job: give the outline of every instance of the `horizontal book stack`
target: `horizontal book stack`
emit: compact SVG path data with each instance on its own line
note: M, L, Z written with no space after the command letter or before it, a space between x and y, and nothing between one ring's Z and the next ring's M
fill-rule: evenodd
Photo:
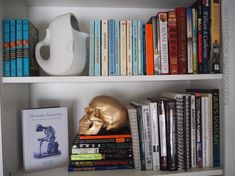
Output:
M4 46L3 44L4 59L3 68L5 77L11 77L34 76L38 76L39 74L39 66L36 61L34 53L35 47L39 40L39 33L38 31L32 24L28 19L7 19L7 18L3 20L3 31Z
M144 24L140 21L99 20L91 21L90 26L90 47L89 76L95 76L136 75L151 75L182 74L199 74L220 73L220 36L221 26L220 7L221 3L220 0L198 0L189 7L178 7L173 10L160 12L153 16Z
M69 168L67 169L70 171L85 171L102 170L125 169L133 169L134 167L132 144L131 134L106 135L83 136L78 134L74 139L70 156Z
M132 102L127 107L130 119L137 119L135 123L133 120L130 124L133 138L133 147L139 146L140 155L134 154L134 162L143 170L169 170L167 171L184 170L186 171L192 168L201 168L220 167L220 117L219 94L219 89L187 89L185 93L162 93L160 97L156 98L147 98L144 100L136 102ZM137 163L139 159L141 162Z

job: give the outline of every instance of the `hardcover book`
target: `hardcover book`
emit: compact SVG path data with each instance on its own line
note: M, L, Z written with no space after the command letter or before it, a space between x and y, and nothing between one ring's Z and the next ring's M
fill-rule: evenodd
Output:
M52 168L65 165L68 160L68 126L67 107L55 107L53 108L46 108L26 109L22 110L22 128L23 148L23 152L24 168L27 172Z
M188 73L191 74L193 73L193 52L192 39L193 35L192 26L193 21L192 14L192 7L191 9L190 7L186 9L187 15L186 14L187 18L187 51L188 67Z
M153 56L154 58L153 53L153 34L151 20L149 23L145 24L145 35L146 51L146 74L149 75L154 75L154 65Z

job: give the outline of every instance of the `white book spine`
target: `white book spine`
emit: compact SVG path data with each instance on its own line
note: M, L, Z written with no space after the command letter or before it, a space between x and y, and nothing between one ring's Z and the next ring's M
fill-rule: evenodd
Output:
M142 105L142 116L143 120L144 134L144 141L145 145L144 143L145 149L144 148L145 158L145 162L146 170L151 170L153 169L152 156L152 152L151 135L151 125L149 115L149 106L147 105Z
M164 106L164 102L162 100L161 103L161 107L162 111L161 109L162 113L160 114L159 115L159 125L160 141L161 157L167 157L167 150L166 135L166 115Z
M213 109L212 102L212 94L208 94L209 100L209 113L208 128L209 132L208 136L209 135L208 139L209 145L208 152L209 150L208 154L209 152L209 160L208 158L209 167L213 167L213 125L212 127L213 121L213 114L212 110L213 112L212 107Z
M127 30L126 34L127 36L126 35L127 41L126 40L127 46L127 75L132 75L132 21L128 20L126 23L127 27L126 31Z
M150 107L150 114L151 130L152 150L153 166L153 170L160 170L160 166L159 149L159 142L158 125L157 104L157 102L151 102L153 103L149 103Z
M160 28L159 27L160 33L160 48L161 64L161 73L164 74L169 74L169 65L168 48L168 35L167 18L167 13L159 13L158 20Z
M187 49L188 65L188 72L189 74L193 73L193 49L192 36L193 38L192 31L192 10L193 9L189 8L187 10Z
M106 20L102 20L102 36L101 34L102 41L102 45L101 49L102 59L101 65L102 63L102 76L108 76L108 21Z
M209 139L208 141L209 133L209 122L208 124L209 116L209 101L207 96L202 96L201 98L202 118L202 153L203 167L209 167L208 158L209 160Z
M126 21L120 21L120 54L121 52L120 57L120 63L121 71L121 75L127 75L127 70L126 63L127 65L126 52Z
M192 168L196 168L196 123L195 108L195 95L191 95L191 157L192 155L191 159L192 157L191 162Z
M141 35L142 29L141 31L142 27L142 22L140 21L138 21L138 26L137 30L138 30L137 36L138 40L137 38L138 44L138 50L137 48L138 52L138 74L141 75L143 74L142 69L143 71L142 67L143 69L142 58L142 51L143 53L142 49L141 44L142 46L142 33Z

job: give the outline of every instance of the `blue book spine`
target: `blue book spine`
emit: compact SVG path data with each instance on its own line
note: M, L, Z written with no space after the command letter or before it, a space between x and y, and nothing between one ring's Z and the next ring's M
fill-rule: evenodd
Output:
M115 75L115 59L114 61L115 53L115 47L114 49L115 45L115 20L109 20L108 25L108 34L109 38L108 47L109 45L108 49L109 53L108 51L109 59L109 75L111 76Z
M29 23L28 19L24 19L23 22L23 74L24 76L28 76L30 75L29 66L29 41L28 43L29 39Z
M90 23L90 47L89 62L89 76L93 76L95 75L94 71L95 73L94 64L95 60L94 59L95 55L94 54L95 49L94 46L95 42L94 38L95 34L95 23L96 22L92 21Z
M4 46L3 50L4 54L4 75L5 77L9 77L11 76L10 73L10 23L9 19L4 19L3 23L4 29L4 33L2 34L4 34L3 38L4 42Z
M209 21L210 11L209 0L206 0L202 1L202 32L203 42L202 40L203 46L203 64L202 62L203 68L203 73L209 73L209 67L210 49L209 42L210 32Z
M95 61L95 76L100 76L101 74L101 52L100 54L101 50L101 24L100 20L95 20L95 59L94 57Z
M115 75L118 76L120 75L120 24L119 20L115 20L115 52L114 50L115 54Z
M143 75L143 61L144 63L143 58L143 44L142 46L143 38L143 29L142 27L143 25L141 21L139 21L138 24L139 35L137 36L139 36L138 40L139 44L139 52L138 50L139 55L140 56L138 56L140 60L140 64L142 64L138 67L140 68L139 74Z
M18 77L24 76L23 75L23 55L22 38L22 33L23 35L22 26L22 19L17 19L16 22L16 72Z
M10 67L11 71L10 71L11 73L11 77L16 77L16 24L15 19L11 19L10 22L10 63L11 69Z
M133 39L132 46L133 52L132 50L133 61L132 59L133 67L133 75L138 75L138 22L137 20L133 20Z
M142 30L143 38L142 36L143 42L142 41L143 53L143 75L147 75L146 68L146 47L145 42L146 44L145 33L145 25L142 26Z

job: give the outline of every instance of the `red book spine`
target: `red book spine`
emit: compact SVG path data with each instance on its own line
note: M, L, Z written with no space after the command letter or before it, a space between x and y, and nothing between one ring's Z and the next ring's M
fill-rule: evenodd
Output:
M169 52L170 70L170 74L179 74L178 69L178 55L177 38L177 30L176 15L175 11L172 11L168 12L168 36L169 48Z
M146 24L145 27L146 46L146 69L147 75L154 75L154 70L153 53L153 39L152 24Z
M186 9L183 7L178 7L180 8L176 8L177 27L178 38L178 54L179 74L186 74L188 73L187 68L187 38L186 33L187 35L186 26Z

